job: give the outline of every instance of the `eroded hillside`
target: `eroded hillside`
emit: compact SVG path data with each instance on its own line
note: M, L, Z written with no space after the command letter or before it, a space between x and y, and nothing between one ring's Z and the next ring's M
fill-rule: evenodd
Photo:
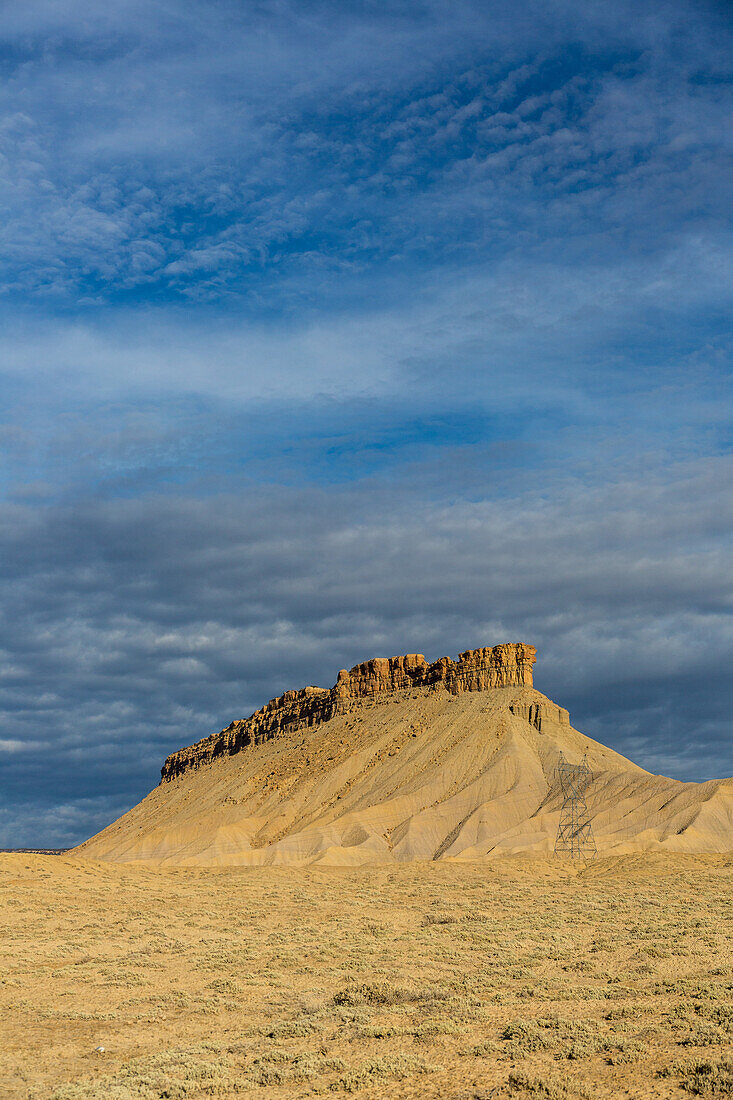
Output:
M560 751L571 761L586 756L594 776L587 798L599 851L659 848L691 852L733 849L733 780L688 785L651 774L572 728L566 711L531 687L534 647L519 645L472 651L428 665L420 655L370 661L340 675L335 688L288 692L249 718L168 758L161 783L144 801L76 851L91 857L126 861L151 860L187 864L354 864L378 861L469 859L513 853L544 854L552 850L562 800L554 775Z

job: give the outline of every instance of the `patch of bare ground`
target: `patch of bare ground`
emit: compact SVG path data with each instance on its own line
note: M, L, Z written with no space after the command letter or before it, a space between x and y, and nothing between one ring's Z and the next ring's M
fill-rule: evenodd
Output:
M509 859L469 863L429 862L347 869L291 868L166 869L97 863L62 855L0 855L0 1097L30 1100L147 1100L216 1097L512 1098L733 1097L733 856L634 856L601 859L587 868L550 860Z

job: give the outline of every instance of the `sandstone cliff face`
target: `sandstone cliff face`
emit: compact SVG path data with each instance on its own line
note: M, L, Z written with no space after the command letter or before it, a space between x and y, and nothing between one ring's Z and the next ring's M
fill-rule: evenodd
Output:
M525 703L511 704L509 709L514 715L525 719L541 733L543 729L543 724L552 723L567 727L571 726L569 712L548 699L546 702Z
M206 764L220 756L234 754L249 744L256 744L285 732L320 724L349 709L356 701L415 688L446 690L455 695L465 691L484 691L492 688L533 685L532 668L536 658L536 648L519 642L466 651L460 654L457 662L446 656L429 665L421 653L388 658L374 658L351 669L339 671L336 685L330 689L309 686L299 690L292 690L274 699L247 719L232 722L229 727L169 756L162 767L162 780L171 780L191 768Z

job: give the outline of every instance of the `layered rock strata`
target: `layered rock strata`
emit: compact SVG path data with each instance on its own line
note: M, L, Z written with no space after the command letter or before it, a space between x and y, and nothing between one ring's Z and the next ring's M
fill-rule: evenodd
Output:
M190 768L204 765L221 756L235 754L245 747L297 729L316 725L350 709L354 702L414 688L443 689L455 695L465 691L482 691L503 687L533 687L532 667L536 658L536 648L519 642L466 651L460 654L457 662L446 656L430 664L421 653L388 658L374 658L347 671L342 669L333 688L327 689L310 686L284 693L246 719L232 722L229 727L169 756L162 767L162 781L172 780Z
M545 724L550 723L570 727L570 716L567 710L548 700L543 703L523 703L511 704L509 709L514 715L525 719L541 733Z

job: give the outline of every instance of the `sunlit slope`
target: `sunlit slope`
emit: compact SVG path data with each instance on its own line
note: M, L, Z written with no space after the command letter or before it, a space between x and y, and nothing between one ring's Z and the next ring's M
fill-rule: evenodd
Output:
M733 779L688 785L653 775L563 723L560 709L531 687L513 687L452 695L445 691L407 690L357 704L351 712L217 759L161 784L130 812L76 850L80 855L122 861L151 860L182 864L292 864L318 861L338 865L390 860L470 859L513 853L547 853L553 848L561 801L553 775L560 752L574 762L586 754L594 776L587 798L599 850L618 852L660 848L688 852L719 852L733 850ZM539 730L531 708L542 712Z

